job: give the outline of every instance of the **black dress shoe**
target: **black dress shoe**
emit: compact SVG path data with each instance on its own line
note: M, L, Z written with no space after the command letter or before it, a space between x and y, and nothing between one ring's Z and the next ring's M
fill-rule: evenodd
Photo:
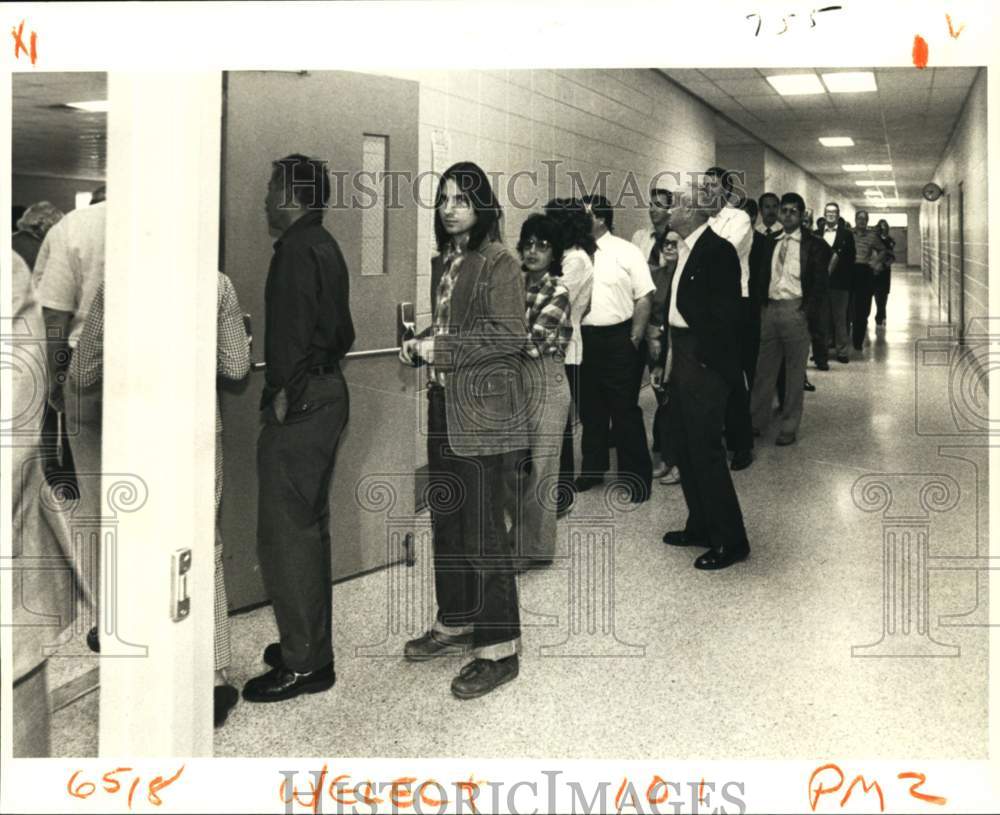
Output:
M825 361L816 363L816 368L822 371L826 371L830 370L829 363Z
M804 390L807 392L815 392L816 388L807 378L804 382Z
M284 666L280 643L270 643L265 649L263 653L263 662L272 668L278 668Z
M214 727L218 728L224 725L230 712L238 702L239 697L239 693L235 687L228 685L214 686Z
M838 363L846 364L849 363L849 356L845 354L843 355L837 355L836 359L837 359Z
M724 550L712 549L702 555L695 560L694 565L696 569L705 570L717 570L725 568L746 559L749 555L749 547L744 549L734 550Z
M707 541L700 538L689 535L686 531L680 530L666 532L662 539L665 544L676 546L694 546L707 548L711 546Z
M575 487L578 492L584 492L596 486L603 484L603 477L585 476L579 476L574 483Z
M459 674L451 683L452 694L460 699L471 699L483 696L517 677L519 672L519 662L517 654L502 660L476 659L463 667Z
M739 450L735 452L730 466L732 471L740 471L750 466L753 462L753 455L751 450Z
M335 683L335 674L332 662L322 668L306 673L297 673L284 667L276 668L247 682L243 689L243 698L249 702L275 702L287 700L303 694L322 692L330 689Z
M407 660L413 662L422 662L438 657L460 656L466 653L472 646L472 634L468 633L454 636L441 633L431 629L421 636L407 642L404 646L404 655Z
M100 643L97 626L93 626L88 632L86 636L86 642L91 651L95 653L100 653Z

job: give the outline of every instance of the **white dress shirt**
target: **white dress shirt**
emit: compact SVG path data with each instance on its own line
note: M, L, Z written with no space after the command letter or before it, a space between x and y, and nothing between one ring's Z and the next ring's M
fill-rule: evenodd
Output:
M565 286L569 293L571 308L571 323L573 327L573 335L566 349L564 362L568 365L582 365L583 347L580 331L581 320L590 306L593 288L594 264L586 252L577 246L564 253L561 263L562 276L558 280Z
M832 249L836 238L837 232L837 227L835 226L831 228L829 227L824 228L823 238Z
M781 223L777 221L769 227L764 226L762 222L756 225L755 230L761 234L767 236L775 236L781 233L783 230Z
M582 321L582 325L597 326L615 325L631 319L634 313L635 301L654 291L655 287L647 263L647 259L635 245L607 231L597 242L598 248L594 259L593 288L590 311Z
M772 300L784 300L802 298L801 277L801 232L797 230L791 233L785 233L777 240L772 258L772 269L768 297ZM781 256L784 247L784 257Z
M668 325L677 328L690 328L677 308L677 293L680 280L688 259L697 241L709 226L707 222L699 227L678 243L678 263L673 276L668 314Z
M631 241L642 253L646 259L648 264L650 253L657 239L657 234L653 228L638 229L633 235Z
M742 297L747 298L749 294L749 257L752 247L752 225L748 214L743 209L727 205L715 215L708 219L708 224L717 235L730 242L736 250L739 258L741 274L741 285Z
M39 251L34 270L34 279L41 305L46 308L71 313L69 345L74 348L98 286L104 280L105 254L106 202L71 211L49 230Z

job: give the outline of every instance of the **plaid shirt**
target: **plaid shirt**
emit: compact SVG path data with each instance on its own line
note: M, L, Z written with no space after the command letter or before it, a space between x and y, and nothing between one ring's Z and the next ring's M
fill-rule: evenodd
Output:
M546 273L540 282L528 286L526 290L526 321L529 328L529 337L541 353L562 357L573 335L573 329L571 321L571 304L568 290L557 278Z

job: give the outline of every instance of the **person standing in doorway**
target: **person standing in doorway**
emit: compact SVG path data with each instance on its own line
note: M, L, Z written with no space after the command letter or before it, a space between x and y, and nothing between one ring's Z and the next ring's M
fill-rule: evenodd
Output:
M782 233L782 227L778 219L779 201L778 195L772 192L766 192L758 198L758 206L761 222L755 226L756 231L768 238L775 238Z
M828 304L823 316L826 325L825 336L834 342L835 359L842 364L849 363L849 325L850 319L848 310L855 257L855 246L853 232L840 215L839 205L833 201L826 205L818 234L831 249L829 272Z
M879 266L874 272L874 297L876 305L875 321L877 328L884 328L886 319L886 307L891 285L891 267L896 258L894 254L895 246L895 241L890 235L890 228L886 219L881 219L877 222L876 230L885 248L885 253Z
M265 345L266 379L260 403L263 425L258 440L258 550L261 572L275 615L280 641L267 646L262 657L271 670L246 682L242 695L248 702L275 702L330 689L335 682L332 636L331 554L329 494L337 445L349 416L349 393L339 363L351 347L355 336L349 301L349 274L338 244L322 223L331 190L326 162L295 153L273 163L265 203L269 230L277 237L265 288Z
M868 228L869 214L866 210L857 210L855 214L855 227L853 235L856 249L856 257L854 267L852 292L853 302L852 315L852 340L855 351L861 354L867 333L867 325L875 289L875 270L882 262L886 250L876 230Z

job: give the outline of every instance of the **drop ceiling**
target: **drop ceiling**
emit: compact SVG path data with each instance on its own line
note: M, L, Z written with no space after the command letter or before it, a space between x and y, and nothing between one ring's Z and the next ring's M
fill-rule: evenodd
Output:
M107 144L107 114L91 113L60 107L68 102L87 101L107 98L106 73L16 73L12 75L12 165L15 173L46 175L86 179L104 179L106 172Z
M900 207L918 205L922 186L932 179L979 68L972 67L916 69L906 68L725 69L666 69L662 72L724 116L718 117L717 144L730 145L763 142L780 152L857 206L865 203L864 189L855 181L894 179ZM878 88L877 92L781 96L766 79L768 75L835 72L873 70ZM851 173L843 171L843 164L892 164L892 173ZM854 147L828 148L819 144L819 136L851 136ZM885 191L891 197L892 186Z

